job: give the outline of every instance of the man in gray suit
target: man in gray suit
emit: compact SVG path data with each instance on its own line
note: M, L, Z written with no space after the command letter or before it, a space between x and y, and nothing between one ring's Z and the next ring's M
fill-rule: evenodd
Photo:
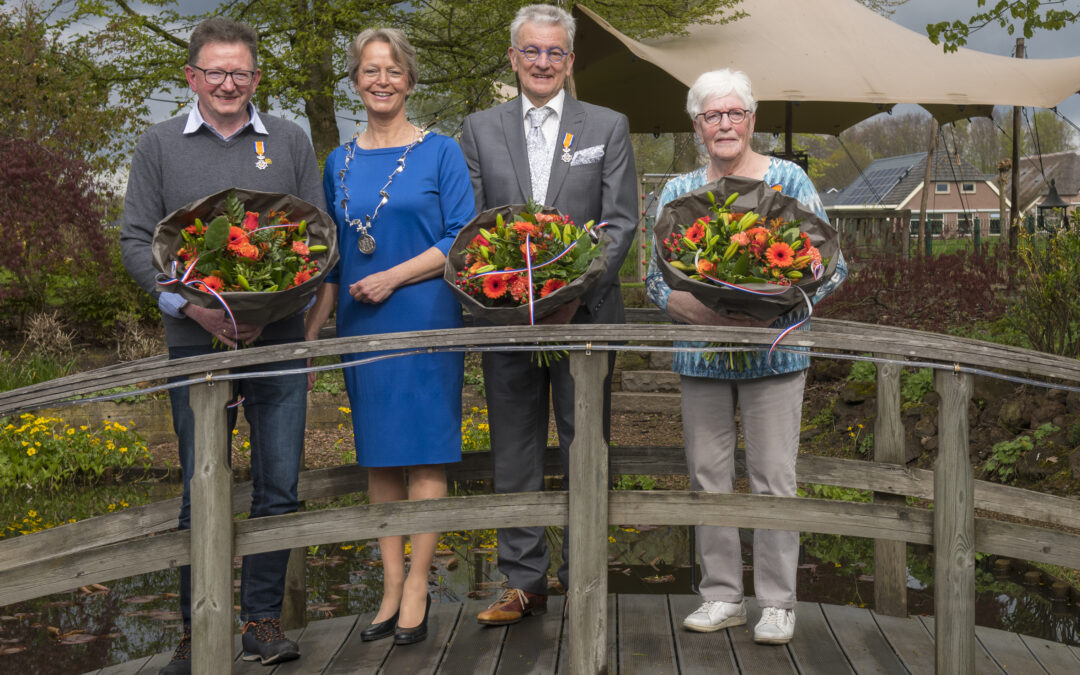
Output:
M478 211L531 199L540 204L554 206L578 224L605 222L607 273L577 302L560 310L561 320L576 323L623 323L624 315L618 272L633 236L637 220L636 176L626 117L611 110L577 101L562 89L574 62L573 43L575 20L563 9L548 5L522 6L511 25L510 61L520 83L522 97L465 118L461 143L472 179ZM564 471L574 433L573 384L566 358L545 367L533 362L530 353L484 353L483 362L494 463L494 486L497 493L536 491L544 487L544 455L547 443L549 390L553 402ZM498 566L508 579L506 590L477 620L485 625L514 624L527 614L541 614L546 610L549 555L542 527L499 529L498 534ZM610 435L610 375L615 359L611 354L604 398L605 439ZM566 540L564 536L563 563L557 576L567 586Z

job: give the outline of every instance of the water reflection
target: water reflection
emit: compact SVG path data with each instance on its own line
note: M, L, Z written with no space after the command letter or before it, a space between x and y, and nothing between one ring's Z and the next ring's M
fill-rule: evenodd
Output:
M52 675L83 673L102 666L172 649L180 627L176 600L177 574L171 570L108 583L106 588L88 588L0 609L0 652L26 647L23 651L0 656L0 672ZM1071 644L1080 644L1080 615L1074 594L1071 600L1055 600L1046 579L1034 586L1023 585L1027 565L1015 562L1005 571L987 557L979 560L977 578L976 623ZM611 528L609 540L609 591L617 593L690 593L694 568L690 565L691 535L688 527ZM307 555L308 615L310 620L376 611L381 593L382 573L375 541L311 547ZM804 534L798 574L799 600L873 607L872 544L871 540ZM496 567L493 531L448 534L443 538L448 547L436 556L429 579L436 600L457 603L469 597L494 598L503 579ZM927 546L908 546L908 601L911 614L933 614L932 553ZM745 592L753 593L752 560L748 537L743 544ZM561 551L557 530L549 529L550 550ZM554 554L550 574L552 581L560 560Z

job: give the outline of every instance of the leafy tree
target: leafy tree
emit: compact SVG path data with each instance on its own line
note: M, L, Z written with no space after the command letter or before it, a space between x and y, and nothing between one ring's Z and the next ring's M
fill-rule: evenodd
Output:
M140 107L149 92L185 90L181 67L186 59L186 39L197 22L214 15L227 15L254 26L261 40L260 65L264 73L255 104L264 109L272 101L278 108L308 118L317 154L322 158L339 143L338 112L361 114L362 107L357 97L349 97L345 63L347 43L365 27L383 25L403 28L418 51L421 75L413 106L425 111L424 123L436 117L451 130L466 113L492 105L498 83L512 76L506 53L508 24L523 0L362 0L339 3L330 0L227 2L202 14L183 14L172 0L143 0L153 13L139 13L125 0L77 0L77 8L64 25L95 19L108 22L104 31L82 38L82 44L97 55L97 76L122 86L126 103ZM672 0L634 1L599 0L590 6L630 36L645 37L680 31L690 22L727 21L739 15L731 9L739 0Z
M114 106L110 101L110 90L106 83L92 76L89 50L77 45L62 43L58 32L47 27L48 15L27 2L12 10L0 10L0 67L4 71L0 81L0 136L35 140L52 149L61 151L62 162L74 157L87 158L95 169L104 170L115 168L128 154L126 142L133 137L138 118L137 112L129 108Z
M1080 11L1057 8L1065 4L1066 0L997 0L991 7L988 0L976 0L979 8L990 6L986 11L975 14L966 21L958 20L941 22L927 25L928 37L936 44L942 44L945 52L954 52L959 47L965 45L970 34L988 25L995 23L1006 29L1009 35L1013 35L1017 28L1021 28L1024 36L1030 39L1036 29L1051 30L1059 30L1071 24L1080 21Z

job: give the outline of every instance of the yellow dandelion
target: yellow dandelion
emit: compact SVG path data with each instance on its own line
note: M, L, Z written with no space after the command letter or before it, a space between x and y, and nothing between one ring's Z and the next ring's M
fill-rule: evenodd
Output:
M68 436L71 436L75 434L75 429L69 427L66 432Z
M36 518L38 514L37 514L36 510L29 510L27 513L28 517L32 518Z
M81 425L80 428L81 431L86 431L88 430L88 426L86 425Z
M608 542L611 544L615 544L616 543L616 539L612 536L609 536L608 538Z
M126 446L124 447L119 448L119 452L121 453L125 453L129 450L128 449Z
M233 429L232 431L232 435L234 436L238 435L238 431L237 429Z
M342 413L345 414L351 414L351 409L347 407L342 406L337 409Z
M36 454L37 450L32 447L26 450L26 452L28 456L32 456Z
M352 545L341 545L341 550L345 551L353 549L355 547Z

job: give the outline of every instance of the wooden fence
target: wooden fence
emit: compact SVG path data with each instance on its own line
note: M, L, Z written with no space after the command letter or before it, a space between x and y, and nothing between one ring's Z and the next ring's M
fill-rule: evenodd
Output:
M1000 371L1077 386L1080 381L1080 361L948 336L833 320L815 320L813 330L792 332L783 343L827 352L872 353L893 363L879 363L874 462L800 456L797 480L874 491L874 504L740 494L713 494L683 491L610 492L610 473L686 473L682 448L617 448L610 456L602 435L602 386L609 350L664 349L676 340L768 345L775 330L650 324L470 328L320 340L169 361L154 359L87 372L0 395L0 415L42 408L76 395L176 376L191 376L197 435L191 531L173 531L178 500L148 505L0 542L0 606L85 585L187 564L193 566L193 673L210 674L232 658L232 556L416 532L566 524L571 521L568 644L571 673L606 673L607 602L606 559L608 525L716 525L803 531L875 538L875 601L878 612L905 615L905 543L935 545L936 660L939 673L974 673L974 551L1069 566L1080 560L1080 535L1055 529L974 517L977 508L1080 531L1080 502L973 480L968 450L968 413L974 369ZM238 521L232 515L247 508L250 485L231 486L224 407L229 387L220 386L229 367L355 352L510 346L523 349L538 342L567 344L575 386L576 435L571 451L571 491L474 496L357 506ZM941 363L934 382L940 396L938 460L934 472L904 467L899 398L901 360ZM363 472L352 466L303 473L300 499L343 495L364 487ZM490 476L487 453L475 453L449 471L452 479ZM934 500L933 510L905 506L905 495ZM663 314L644 310L636 318L662 321ZM551 473L560 472L555 454L549 451Z

